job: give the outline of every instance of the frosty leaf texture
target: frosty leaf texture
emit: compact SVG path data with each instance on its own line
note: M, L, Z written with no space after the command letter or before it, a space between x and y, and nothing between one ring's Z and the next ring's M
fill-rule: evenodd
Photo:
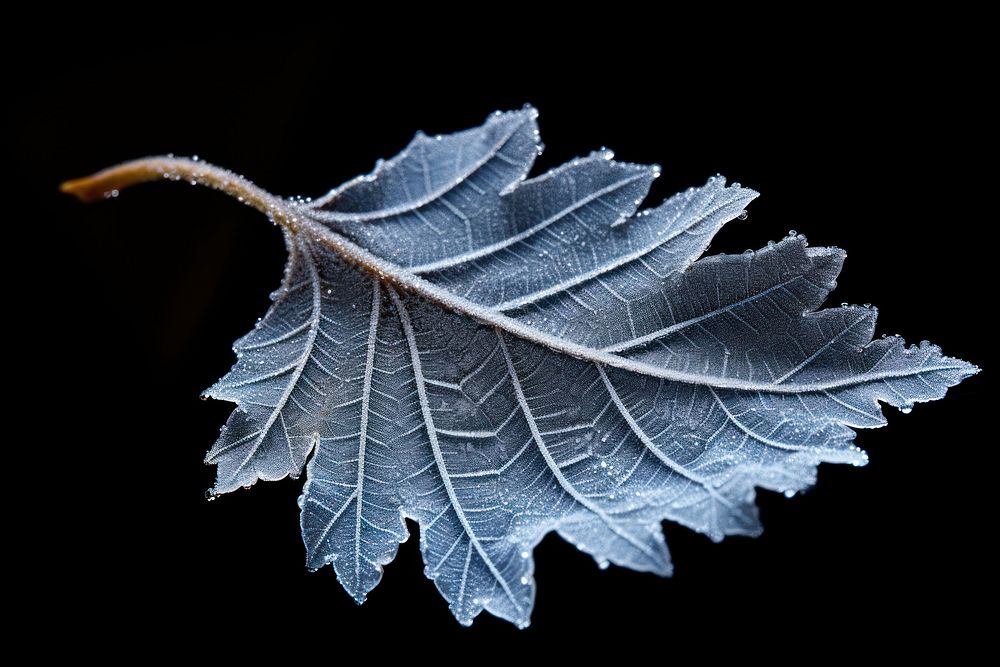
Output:
M283 283L264 319L235 345L239 362L207 394L238 405L206 460L218 466L217 494L265 480L308 474L299 505L309 567L332 565L347 593L362 603L407 535L405 517L417 521L426 571L463 625L485 610L520 626L528 625L535 594L532 549L553 530L600 562L669 576L672 569L660 522L674 520L715 539L761 532L753 495L757 487L793 493L813 484L819 462L864 464L851 429L883 426L880 402L907 410L916 402L933 400L977 369L926 343L908 347L897 337L872 339L877 311L855 306L821 309L845 259L838 248L812 248L795 235L755 252L699 258L721 225L740 214L757 193L716 177L643 211L638 209L659 169L619 162L600 152L525 181L540 147L533 109L493 115L481 127L445 137L416 136L403 153L309 205L283 202L289 258Z

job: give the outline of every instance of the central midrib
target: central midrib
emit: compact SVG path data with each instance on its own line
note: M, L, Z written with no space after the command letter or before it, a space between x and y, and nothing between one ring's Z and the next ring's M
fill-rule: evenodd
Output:
M447 309L467 316L482 323L499 328L515 336L564 354L640 374L688 384L718 388L785 394L794 394L825 391L880 380L912 376L917 374L955 368L945 364L923 367L896 372L867 373L821 382L783 385L692 373L665 368L574 343L531 327L492 308L488 308L452 293L398 266L379 257L310 217L301 217L301 211L289 210L288 214L294 221L300 233L307 233L316 242L328 248L343 259L358 266L376 277L382 283L396 286L406 291L423 297Z

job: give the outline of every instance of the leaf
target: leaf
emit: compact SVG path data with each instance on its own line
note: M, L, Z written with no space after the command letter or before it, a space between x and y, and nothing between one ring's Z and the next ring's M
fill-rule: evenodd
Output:
M185 177L240 195L283 225L290 259L267 316L235 346L239 361L207 394L238 405L206 460L219 468L215 494L308 471L299 506L309 567L331 564L347 593L362 603L407 535L405 517L418 522L426 570L460 622L468 625L482 609L522 626L528 625L535 594L532 549L553 530L604 565L609 563L666 576L672 571L660 521L677 521L716 540L732 534L757 535L761 529L754 501L756 486L792 494L812 485L819 462L865 464L867 455L853 445L854 429L883 426L880 401L907 411L917 402L941 398L947 388L979 370L925 342L908 348L898 336L872 340L877 311L857 305L818 310L835 284L845 254L836 248L811 248L797 235L754 252L698 258L721 226L741 212L757 193L717 176L656 206L636 212L659 169L614 161L609 153L595 154L524 181L540 148L533 109L494 115L480 128L438 138L419 134L400 155L311 204L276 199L229 172L188 160L142 160L63 186L86 200L139 180Z

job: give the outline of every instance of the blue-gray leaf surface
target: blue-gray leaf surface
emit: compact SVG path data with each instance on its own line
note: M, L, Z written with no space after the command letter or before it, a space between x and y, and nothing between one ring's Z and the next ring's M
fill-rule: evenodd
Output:
M864 464L851 429L883 426L880 402L907 410L916 402L933 400L977 369L929 344L907 347L899 337L872 338L877 311L855 306L819 309L834 285L845 255L836 248L811 248L797 235L754 252L699 258L720 226L741 213L757 193L717 176L652 208L638 210L659 168L620 163L600 152L525 181L540 147L533 109L492 115L482 127L449 136L417 136L400 155L310 205L288 203L296 224L286 235L290 261L267 316L236 345L238 364L207 393L238 405L207 460L219 467L216 494L302 472L308 475L301 498L301 526L310 568L331 564L347 593L362 603L407 535L405 517L418 522L426 571L463 625L485 610L521 626L528 624L535 595L532 549L553 530L600 562L669 576L672 569L660 522L674 520L717 540L731 534L756 535L761 529L754 500L755 486L792 494L812 484L819 462Z

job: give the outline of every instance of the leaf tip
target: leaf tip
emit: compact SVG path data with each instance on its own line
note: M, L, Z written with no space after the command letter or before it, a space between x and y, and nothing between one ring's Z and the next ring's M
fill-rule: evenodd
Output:
M961 368L960 372L963 377L963 379L977 375L982 372L982 368L974 364L960 360L961 364Z

